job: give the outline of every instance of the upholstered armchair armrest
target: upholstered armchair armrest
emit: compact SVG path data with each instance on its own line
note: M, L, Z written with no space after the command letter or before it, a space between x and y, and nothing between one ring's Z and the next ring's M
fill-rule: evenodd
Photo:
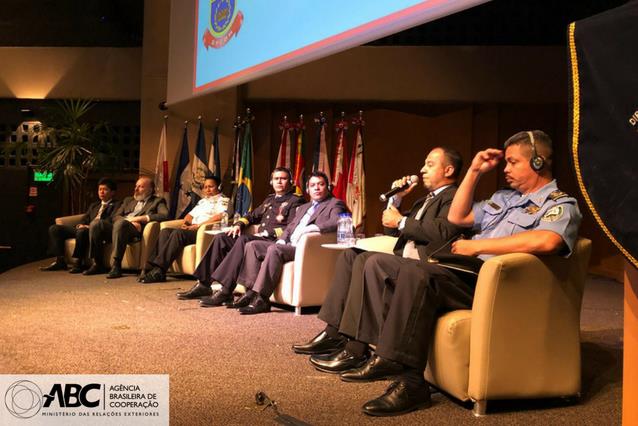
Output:
M195 265L196 266L198 265L202 257L212 242L215 236L206 233L206 231L212 230L214 225L211 223L207 224L204 224L199 227L197 231L196 242Z
M144 268L151 250L156 244L159 236L160 228L160 222L155 221L151 221L144 227L142 235L141 248L140 268Z
M360 248L367 251L371 251L390 254L393 254L393 249L396 244L398 238L385 235L381 235L383 236L378 236L357 240L356 247Z
M178 219L174 220L164 221L160 223L160 230L167 228L179 228L183 223L184 225L184 219Z
M309 306L322 304L331 282L334 273L334 269L337 258L341 251L320 247L323 244L336 242L336 233L308 233L301 237L296 247L294 267L293 306Z
M564 396L580 392L580 359L579 330L580 312L586 267L589 257L589 245L580 244L570 258L514 253L489 258L483 265L478 277L472 311L470 342L470 364L468 394L473 400L543 396Z
M81 220L84 215L82 214L77 214L79 215L75 215L59 217L55 219L55 223L58 225L70 226L73 227L77 225L81 222Z

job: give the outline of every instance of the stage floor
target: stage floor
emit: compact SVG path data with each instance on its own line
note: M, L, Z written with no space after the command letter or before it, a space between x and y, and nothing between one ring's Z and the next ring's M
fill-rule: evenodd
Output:
M236 311L223 308L201 309L195 301L178 301L174 293L192 287L193 281L170 279L165 284L139 285L133 275L116 280L107 280L102 276L83 277L62 272L40 272L37 267L48 263L43 261L15 268L0 275L0 374L170 374L170 418L173 425L224 424L275 424L272 410L264 411L254 403L255 391L262 390L278 402L281 411L313 425L352 424L520 424L620 424L622 384L622 322L623 286L615 281L589 276L582 310L583 389L581 402L572 406L556 400L489 402L487 418L475 419L468 408L440 394L434 394L432 408L394 418L372 419L359 412L363 403L383 393L388 383L353 384L341 382L338 377L315 371L304 356L296 355L290 350L290 345L312 338L324 325L314 314L295 316L292 312L278 309L269 314L241 317Z

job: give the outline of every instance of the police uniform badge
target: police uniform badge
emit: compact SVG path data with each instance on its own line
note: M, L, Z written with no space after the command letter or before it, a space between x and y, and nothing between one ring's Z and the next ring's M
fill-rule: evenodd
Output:
M540 210L540 207L539 207L535 205L530 205L532 206L528 206L525 210L526 213L532 215L536 213Z
M547 210L541 219L542 221L549 222L554 222L558 220L563 216L564 210L562 205L557 205Z
M502 207L491 200L490 199L487 203L489 206L495 210L500 210L501 208Z

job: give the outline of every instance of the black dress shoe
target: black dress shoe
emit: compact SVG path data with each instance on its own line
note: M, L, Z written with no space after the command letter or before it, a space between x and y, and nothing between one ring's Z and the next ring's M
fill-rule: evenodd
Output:
M244 293L244 294L237 298L237 299L230 303L226 304L227 309L237 309L241 308L246 307L251 303L254 297L254 293Z
M189 290L184 292L177 292L178 299L183 300L201 299L201 298L212 295L212 289L208 286L206 286L199 281L197 281L195 285Z
M239 309L239 313L243 315L250 315L270 312L271 308L270 302L262 297L260 294L255 294L252 301L246 306Z
M69 273L74 274L79 274L83 272L83 271L87 269L82 263L77 263L73 265L73 266L69 271Z
M202 297L200 301L200 307L216 307L221 306L225 303L233 302L233 297L232 293L230 294L223 293L221 290L217 290L209 297Z
M102 266L97 264L93 264L91 267L83 272L83 275L93 275L102 274L107 272L106 268Z
M54 271L65 270L67 269L67 265L63 262L56 261L45 267L39 267L40 271Z
M368 362L359 368L343 372L340 376L341 380L348 382L368 382L387 379L395 376L403 372L404 368L401 364L394 361L383 358L375 354Z
M148 283L164 282L166 281L166 277L164 272L158 267L154 267L152 270L144 274L144 275L140 280L141 283L150 284Z
M123 276L121 267L118 265L114 265L108 273L106 277L108 279L113 279L120 278Z
M383 395L364 404L361 410L366 414L373 416L392 416L404 414L418 409L430 407L431 403L429 388L428 384L417 385L409 383L405 381L396 381L391 384Z
M333 352L333 353L325 355L314 355L310 357L309 361L319 371L330 373L339 373L357 368L365 364L370 355L368 350L361 356L354 354L344 348L343 350Z
M340 334L337 338L329 337L325 330L321 332L308 342L303 344L296 344L292 346L293 351L298 354L302 354L313 355L331 353L343 349L348 339L341 335Z

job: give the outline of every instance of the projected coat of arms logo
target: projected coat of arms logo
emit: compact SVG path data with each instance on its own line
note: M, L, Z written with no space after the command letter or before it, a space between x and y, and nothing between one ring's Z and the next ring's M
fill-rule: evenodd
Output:
M217 49L221 48L227 44L233 36L237 36L243 22L244 17L242 12L237 9L236 0L210 0L210 17L208 21L208 27L204 33L202 41L204 46L207 50L210 47Z

